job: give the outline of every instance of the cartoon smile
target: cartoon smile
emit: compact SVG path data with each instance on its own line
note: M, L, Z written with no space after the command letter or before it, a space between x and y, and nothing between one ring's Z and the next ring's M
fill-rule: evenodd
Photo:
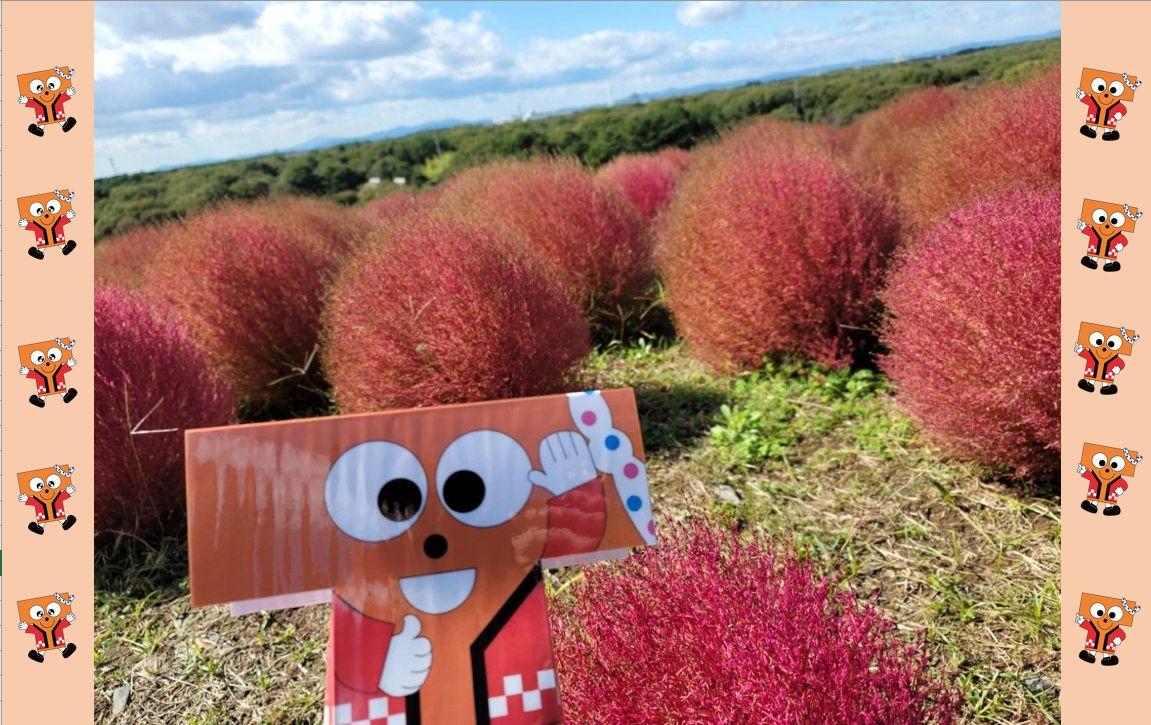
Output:
M470 595L474 587L476 576L476 568L470 568L425 575L401 578L399 582L401 590L406 600L416 609L424 613L437 615L449 612L461 605Z

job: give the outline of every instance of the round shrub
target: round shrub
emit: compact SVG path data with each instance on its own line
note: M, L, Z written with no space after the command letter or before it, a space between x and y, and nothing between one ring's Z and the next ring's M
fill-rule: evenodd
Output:
M861 352L867 342L859 329L872 326L875 296L886 255L896 239L897 227L890 202L876 189L857 180L831 153L823 131L797 131L778 123L757 124L695 154L692 164L680 181L664 225L660 256L667 298L678 331L698 357L718 369L757 367L766 354L798 354L827 365L842 365Z
M98 286L95 295L95 463L94 478L95 524L97 532L125 532L146 537L178 530L184 519L183 441L185 429L228 424L231 418L232 400L228 386L212 374L208 358L166 311L142 295L112 286Z
M360 210L362 216L372 224L385 223L390 223L397 219L405 217L410 214L425 211L434 206L436 197L428 192L421 193L405 191L395 191L366 203Z
M327 200L312 197L278 196L249 203L251 210L258 214L277 219L281 225L289 229L304 230L303 237L319 244L324 253L337 255L346 253L358 247L370 233L371 229L365 224L357 209Z
M857 119L845 132L850 148L850 157L854 166L877 179L883 185L894 188L898 181L916 162L923 151L922 147L931 129L944 121L963 100L962 92L950 87L933 86L908 93Z
M145 282L145 271L152 260L161 255L171 237L172 224L155 225L151 224L137 227L96 243L95 251L95 276L100 283L112 284L129 289L139 289Z
M1015 470L1020 475L1049 472L1058 466L1060 438L1059 358L1060 281L1059 189L1054 187L1045 191L1025 190L998 193L974 201L946 217L905 249L894 265L883 299L891 315L883 337L890 352L880 362L897 390L898 399L935 440L951 452ZM992 259L1000 269L988 269Z
M1002 189L1017 187L1043 188L1060 183L1060 103L1059 70L1057 66L1019 85L995 84L965 95L963 100L944 121L931 129L919 146L918 161L912 165L899 188L901 213L916 227L930 226L950 211L977 197Z
M575 161L542 159L531 161L502 161L464 171L446 184L437 208L451 215L469 216L530 248L552 265L571 293L593 318L611 317L621 308L631 308L653 281L650 243L641 216L623 195L614 188L599 181Z
M892 621L813 572L810 564L790 553L699 524L674 528L671 537L618 563L587 567L574 596L552 607L553 642L565 719L583 723L657 722L868 723L948 723L955 719L959 696L930 672L922 644L902 642Z
M646 220L651 221L669 202L680 174L686 166L686 152L674 148L679 154L664 153L656 154L627 154L616 157L597 172L598 178L622 192L635 206Z
M564 390L571 367L589 351L588 326L576 304L536 258L505 242L490 226L420 214L402 228L391 230L385 242L368 246L347 265L334 286L325 321L324 363L339 408L346 413L553 393Z

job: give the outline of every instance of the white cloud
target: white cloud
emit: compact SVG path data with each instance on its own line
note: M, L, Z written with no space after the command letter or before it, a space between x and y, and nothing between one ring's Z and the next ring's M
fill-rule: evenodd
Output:
M610 69L635 70L637 65L655 60L669 62L678 54L681 42L675 34L646 31L631 32L607 29L564 39L538 39L531 42L528 50L519 54L515 60L514 76L518 79L527 79L562 76L570 73Z
M744 11L744 3L740 0L689 0L679 4L676 13L677 20L685 27L702 27L733 20L741 17Z

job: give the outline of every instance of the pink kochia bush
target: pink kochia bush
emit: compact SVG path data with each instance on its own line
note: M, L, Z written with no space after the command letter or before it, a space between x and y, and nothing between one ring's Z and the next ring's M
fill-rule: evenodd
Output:
M676 527L661 542L618 563L586 568L586 580L577 586L573 600L553 606L553 640L565 719L582 723L948 723L954 720L959 697L928 671L923 646L902 641L892 621L813 572L810 565L793 554L701 524Z
M1058 465L1060 434L1059 376L1060 372L1060 196L1058 186L1042 191L1001 192L972 202L947 217L907 247L895 264L883 297L891 316L884 337L890 351L881 365L894 384L901 404L949 451L1015 470L1019 475L1050 472Z
M598 171L597 176L605 182L618 188L635 206L646 220L650 221L665 208L670 200L678 178L687 165L688 152L674 148L657 154L627 154L618 156Z
M462 402L559 392L565 389L570 368L589 351L589 329L578 307L540 261L516 245L506 243L490 226L420 214L350 260L334 286L326 317L325 367L339 407L344 413Z
M231 418L233 400L226 385L212 375L207 357L168 313L142 295L111 286L101 286L95 293L95 489L94 493L97 532L122 531L145 536L177 529L184 516L183 435L185 429L227 424Z
M898 234L891 203L877 189L861 182L830 153L830 137L822 130L792 130L785 123L760 124L700 151L677 186L676 196L668 210L659 256L675 326L697 357L719 369L755 368L767 354L798 354L823 364L840 365L851 361L859 346L859 329L872 325L874 302L886 256Z

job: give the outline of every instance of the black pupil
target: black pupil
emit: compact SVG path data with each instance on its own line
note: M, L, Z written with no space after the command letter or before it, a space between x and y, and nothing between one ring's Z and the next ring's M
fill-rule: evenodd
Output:
M1120 467L1119 463L1113 461L1111 465L1113 469L1118 470Z
M475 510L482 504L486 491L483 479L473 471L461 470L453 473L447 478L443 488L443 501L451 509L459 513L467 513Z
M418 486L409 479L397 478L385 483L378 495L378 504L381 514L386 518L392 521L399 522L409 519L417 513L422 501L422 495Z

